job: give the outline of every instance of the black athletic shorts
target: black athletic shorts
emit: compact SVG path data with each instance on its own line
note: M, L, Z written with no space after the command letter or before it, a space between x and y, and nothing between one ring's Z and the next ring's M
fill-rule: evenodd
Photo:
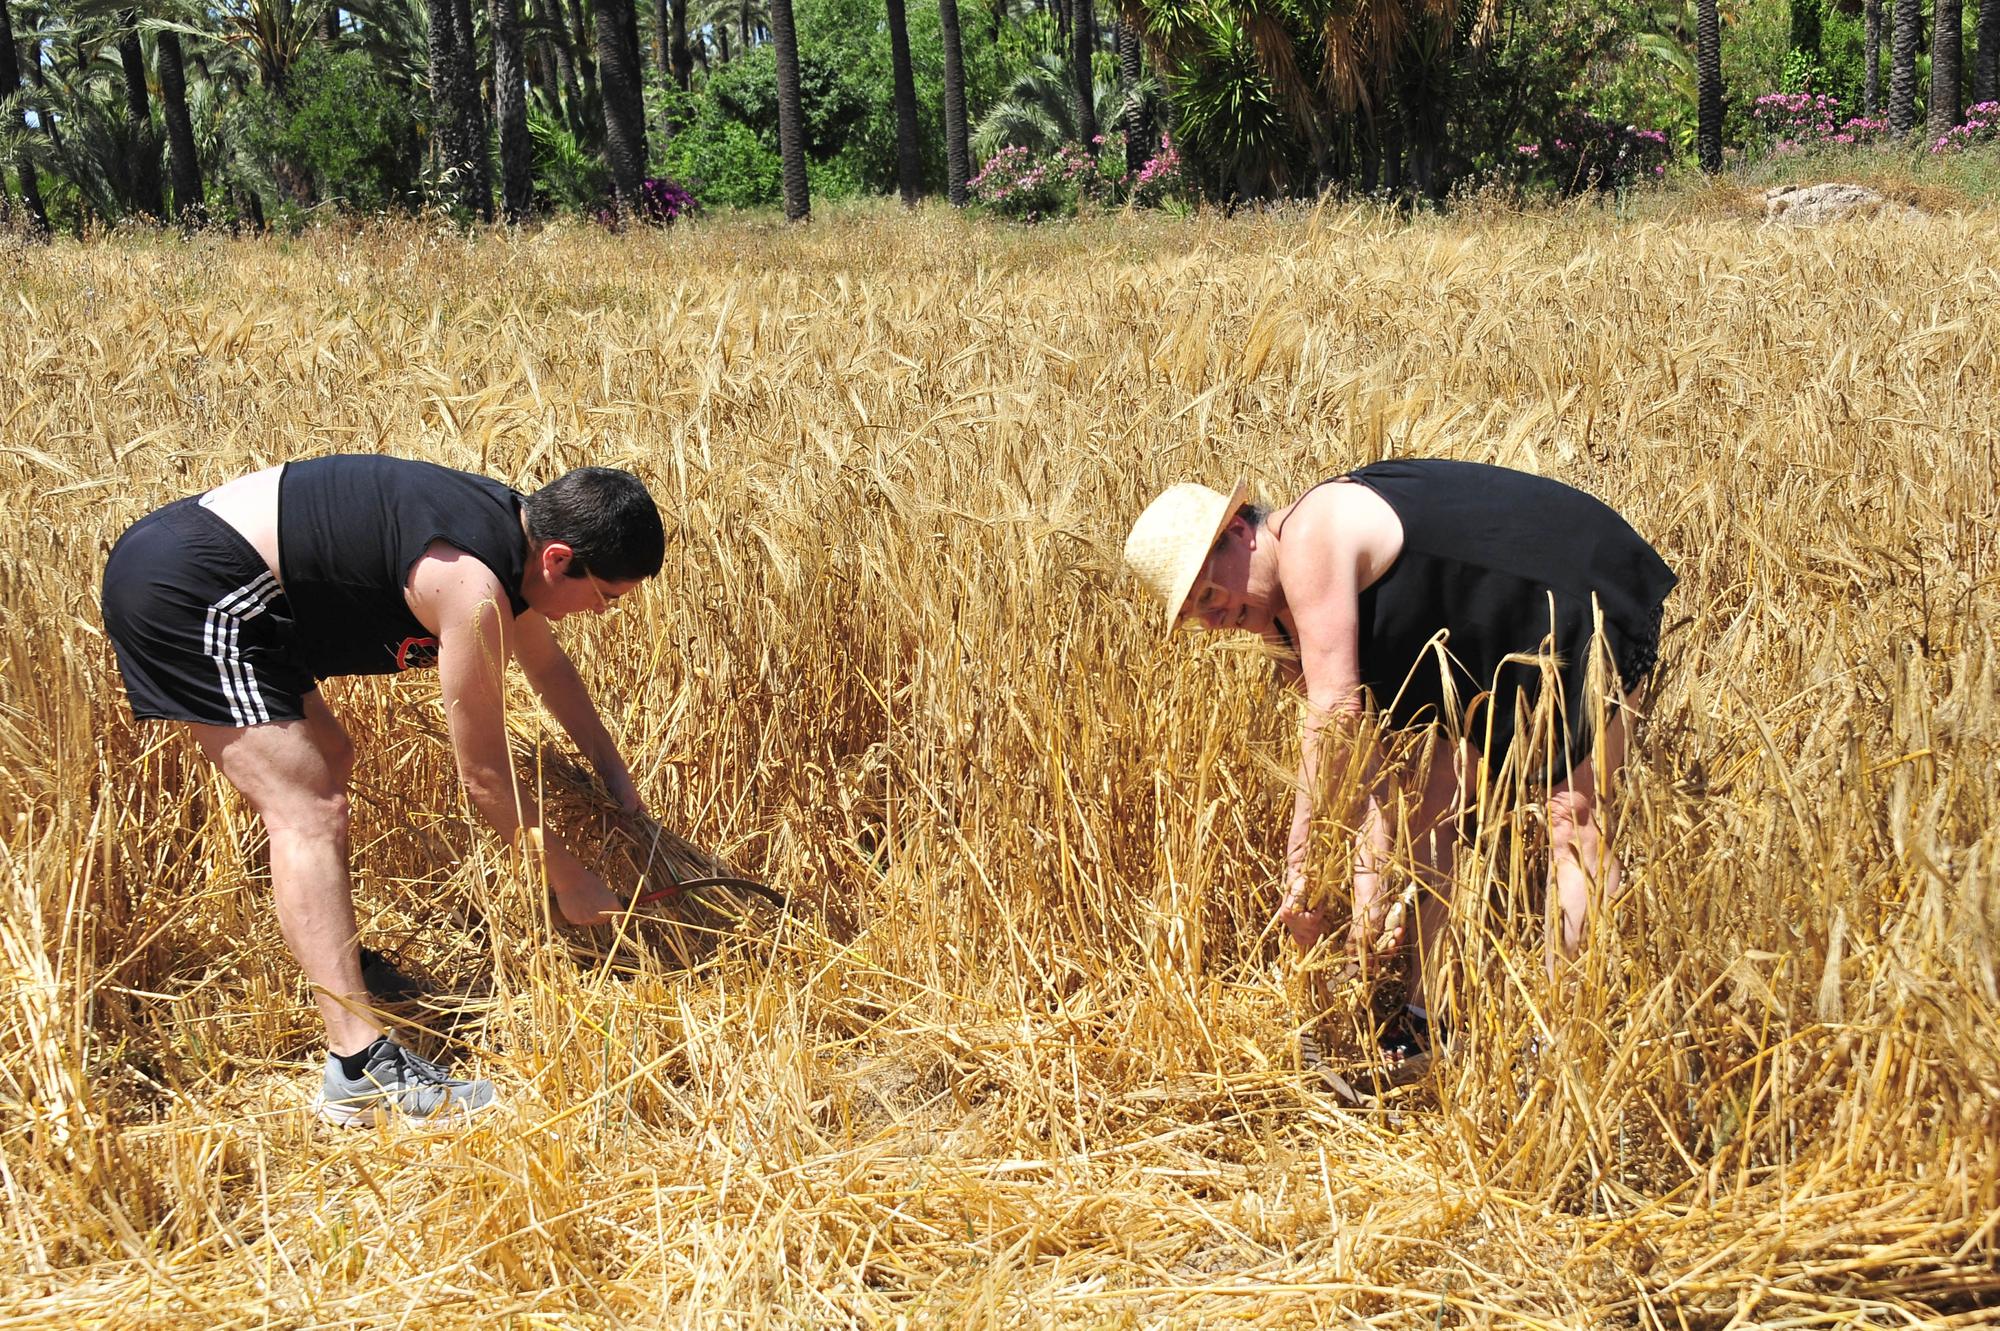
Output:
M238 727L303 718L304 696L318 686L313 674L296 659L290 605L277 580L253 546L235 529L190 496L151 513L132 526L115 544L104 571L103 615L135 717Z

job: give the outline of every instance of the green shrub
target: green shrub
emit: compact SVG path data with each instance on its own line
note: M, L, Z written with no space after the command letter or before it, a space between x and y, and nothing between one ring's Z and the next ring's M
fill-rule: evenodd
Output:
M334 50L315 42L296 63L281 95L259 87L247 96L241 110L241 141L267 173L281 183L309 181L313 198L367 211L416 203L421 149L405 91L392 87L366 52Z

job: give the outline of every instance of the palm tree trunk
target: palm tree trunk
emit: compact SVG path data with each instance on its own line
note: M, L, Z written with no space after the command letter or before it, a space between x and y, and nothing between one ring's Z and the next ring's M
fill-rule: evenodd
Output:
M563 113L561 118L572 134L580 138L586 135L589 122L577 74L576 62L572 55L573 44L561 0L554 0L552 9L548 0L537 0L537 9L545 20L552 19L556 32L546 38L555 80L560 91L559 105Z
M457 64L456 85L459 91L457 113L468 172L465 182L464 204L485 223L493 221L492 180L485 106L481 96L479 62L470 0L450 0L454 40L452 57Z
M1399 195L1404 186L1404 147L1403 116L1400 108L1392 105L1383 107L1380 116L1382 127L1381 139L1382 155L1382 188L1391 196Z
M1882 0L1864 0L1864 60L1863 115L1872 119L1876 114L1880 105L1880 68Z
M2000 0L1980 0L1976 20L1977 43L1972 84L1972 101L1974 105L2000 100Z
M674 83L682 92L691 89L693 68L695 62L688 31L688 0L663 0L662 17L667 20L670 35L667 45L667 63Z
M129 171L129 202L135 211L158 220L164 220L165 210L161 194L159 150L153 127L143 51L136 25L138 16L136 11L127 11L124 18L126 25L117 42L125 80L126 124L132 155Z
M454 0L430 0L427 53L432 95L430 125L437 169L444 184L444 194L464 208L476 205L476 168L471 160L472 149L466 138L467 126L461 110L467 92L461 84L470 61L460 62L457 51L458 31L453 16Z
M1701 171L1713 174L1722 169L1723 91L1720 64L1720 32L1717 0L1697 0L1696 40L1697 98L1697 157Z
M921 161L918 138L917 107L905 5L905 0L886 0L886 11L891 40L897 134L897 167L899 190L904 206L913 208L917 205L921 191Z
M637 208L648 159L636 35L636 11L633 0L596 0L597 56L603 91L606 160L610 169L616 205L621 212Z
M795 27L791 0L770 0L771 25L775 49L779 133L785 213L789 221L803 221L809 217L810 204L805 163L805 127L803 121Z
M490 16L493 38L494 68L494 116L497 124L503 218L510 224L518 224L528 218L533 206L532 158L527 123L527 101L519 0L491 0Z
M330 45L338 41L340 34L340 11L338 5L329 5L323 16L322 38Z
M1903 139L1916 128L1916 59L1922 40L1922 14L1919 0L1894 0L1890 95L1888 107L1888 131L1894 138Z
M572 34L570 45L574 55L576 67L587 106L594 108L601 104L592 25L586 19L581 0L569 0L567 10L568 16L564 23L565 31ZM555 0L560 8L564 0Z
M1095 109L1095 92L1092 59L1096 44L1096 29L1093 0L1071 0L1073 87L1075 106L1075 124L1079 140L1087 149L1093 148L1098 132Z
M1960 119L1960 93L1963 33L1962 0L1935 0L1931 76L1926 133L1934 141L1956 126Z
M206 215L199 169L186 96L184 61L179 35L171 31L161 31L156 40L163 115L166 123L174 210L183 225L196 228L206 223Z
M970 158L965 93L965 81L957 0L939 0L941 35L943 49L943 108L945 124L948 196L952 206L963 207L968 202L967 183L970 177Z
M1128 175L1137 176L1153 153L1153 129L1150 108L1143 102L1133 100L1133 91L1143 76L1141 44L1129 20L1121 18L1116 26L1116 47L1127 98L1127 116L1122 128L1125 138L1125 156Z
M48 240L50 228L34 165L24 145L16 154L16 165L23 207L27 215L29 235L38 240ZM20 87L18 68L19 56L12 32L7 0L0 0L0 102L14 95Z

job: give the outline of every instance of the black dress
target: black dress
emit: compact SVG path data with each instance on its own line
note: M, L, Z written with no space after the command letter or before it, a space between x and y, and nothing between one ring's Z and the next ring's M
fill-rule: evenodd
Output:
M1554 481L1501 467L1460 461L1411 459L1380 462L1349 474L1389 503L1404 527L1403 550L1388 570L1359 595L1359 663L1362 683L1393 729L1443 722L1498 764L1514 738L1517 698L1531 708L1539 694L1544 670L1539 663L1507 661L1509 655L1553 656L1552 675L1560 680L1559 715L1571 767L1590 757L1589 706L1585 686L1594 629L1593 599L1625 691L1642 683L1654 663L1663 601L1678 580L1655 550L1607 505L1578 490Z

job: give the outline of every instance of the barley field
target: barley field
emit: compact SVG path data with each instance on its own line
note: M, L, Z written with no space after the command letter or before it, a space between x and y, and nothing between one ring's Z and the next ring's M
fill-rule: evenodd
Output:
M730 219L626 237L576 227L484 239L417 224L260 240L140 236L0 250L0 690L0 1327L1744 1327L1953 1326L2000 1323L2000 268L2000 213L1942 210L1919 222L1779 232L1717 190L1625 219L1598 209L1409 220L1366 210L1002 228L937 211L832 213L801 229ZM667 514L668 564L616 615L560 628L663 825L714 860L783 887L793 906L767 929L653 922L624 936L555 927L541 885L480 826L457 786L431 673L327 685L358 746L353 857L364 938L427 985L391 1008L411 1041L498 1081L507 1105L461 1133L316 1126L318 1021L276 929L259 826L183 735L130 721L96 607L108 544L143 511L256 466L322 452L376 450L483 470L527 489L584 462L640 472ZM1117 561L1129 521L1163 483L1247 476L1266 500L1387 454L1496 460L1582 485L1619 508L1677 570L1658 672L1615 817L1630 886L1573 971L1546 973L1535 808L1517 807L1461 859L1452 1057L1385 1113L1348 1109L1298 1067L1302 969L1273 924L1298 717L1258 651L1188 632L1166 640ZM567 748L523 688L512 718L523 770L620 888L647 870L573 777ZM1319 883L1340 898L1340 828L1324 829Z

